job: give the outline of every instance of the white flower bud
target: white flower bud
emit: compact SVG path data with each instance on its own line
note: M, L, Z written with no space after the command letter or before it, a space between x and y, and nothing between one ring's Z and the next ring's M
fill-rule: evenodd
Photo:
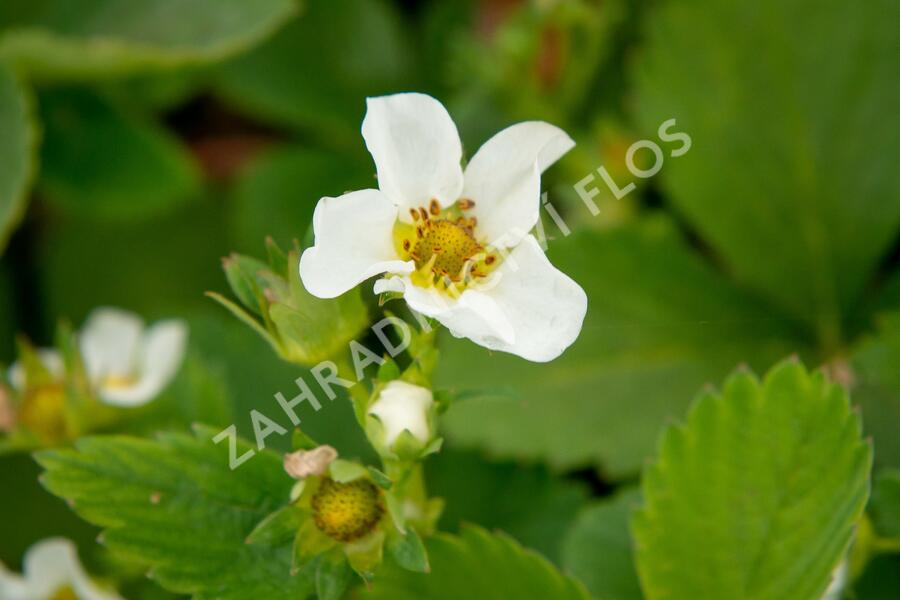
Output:
M432 434L429 425L428 414L434 402L431 390L423 387L407 383L399 380L395 380L387 384L380 393L376 401L369 409L368 414L378 418L383 427L385 436L384 444L388 446L392 445L404 430L408 430L413 436L424 444L428 442Z

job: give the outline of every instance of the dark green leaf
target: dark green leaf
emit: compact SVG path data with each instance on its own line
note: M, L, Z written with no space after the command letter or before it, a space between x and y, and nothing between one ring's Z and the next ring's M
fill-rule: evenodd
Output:
M124 3L114 0L81 0L76 4L63 0L6 0L0 7L0 57L42 78L82 78L103 77L218 60L245 49L268 35L295 12L295 0L140 0Z
M41 112L46 131L41 153L42 167L39 183L40 192L73 213L103 219L138 220L171 212L199 191L199 172L185 149L165 131L154 124L141 119L125 115L100 98L82 91L55 92L41 95Z
M682 413L703 384L721 379L743 361L764 369L791 352L805 352L806 346L794 327L766 305L734 287L689 250L665 222L656 221L605 232L581 232L551 244L549 256L555 265L581 285L588 294L588 310L579 339L562 357L548 364L534 364L513 356L481 351L466 340L445 340L438 380L445 387L511 388L520 392L519 398L500 395L456 401L445 416L448 438L457 443L482 446L500 455L545 460L562 467L596 464L615 478L635 472L652 450L658 432L669 417Z
M28 191L35 168L34 151L36 145L37 135L34 125L30 98L10 71L0 63L0 254L4 249L9 237L24 215L28 196Z
M629 529L630 515L641 497L637 491L630 490L607 500L594 504L579 515L564 541L562 555L562 563L566 570L585 584L594 597L604 600L642 600L643 597L635 568L633 544Z
M674 203L726 263L735 276L806 321L830 350L841 340L841 314L846 316L884 254L894 242L900 223L900 171L894 167L900 157L900 111L896 110L900 81L900 55L895 50L900 42L900 3L890 0L846 3L842 0L761 0L753 3L727 0L692 0L661 3L647 15L649 45L636 74L639 119L647 135L655 140L659 126L669 118L678 120L672 131L688 132L694 143L685 156L669 158L668 153L681 147L679 142L662 142L666 155L662 173Z

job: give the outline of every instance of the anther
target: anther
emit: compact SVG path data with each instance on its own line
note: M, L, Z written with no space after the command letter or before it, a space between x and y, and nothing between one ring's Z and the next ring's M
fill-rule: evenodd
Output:
M428 218L428 213L424 207L420 207L419 210L421 216L423 220L427 221L429 217Z
M463 198L457 201L458 207L462 210L468 210L474 207L476 203L472 200L467 198Z
M414 221L418 221L420 217L419 212L415 209L410 207L409 211L413 220Z
M436 216L439 215L441 207L437 199L432 198L429 204L429 211L431 214Z

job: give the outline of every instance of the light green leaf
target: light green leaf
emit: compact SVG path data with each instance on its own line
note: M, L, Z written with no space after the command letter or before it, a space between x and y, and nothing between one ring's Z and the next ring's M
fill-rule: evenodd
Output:
M641 497L637 491L629 490L609 499L598 502L580 514L564 540L562 555L562 563L566 570L583 582L594 597L604 600L643 600L635 567L633 544L629 529L630 515Z
M74 3L63 0L6 0L0 7L0 57L38 77L60 79L79 79L111 76L220 60L248 48L267 36L296 11L295 0L141 0L125 3L114 0L84 0Z
M900 56L895 50L900 42L900 4L892 0L845 2L841 0L760 0L752 3L727 0L692 0L661 3L646 15L649 45L637 71L638 117L648 136L656 139L658 127L669 118L678 120L673 130L687 132L694 142L687 155L669 159L668 152L680 148L679 142L661 142L667 152L662 173L674 203L740 280L760 291L815 328L822 343L832 348L840 341L841 315L845 317L895 238L900 224L900 171L894 167L900 157L900 111L895 110L900 89Z
M73 213L102 219L139 220L171 212L200 190L199 171L185 149L163 129L150 122L124 114L102 99L87 92L71 90L48 93L41 95L41 115L46 128L45 139L41 152L42 168L39 186L41 193Z
M445 500L445 508L441 516L440 528L455 533L463 524L474 523L493 531L499 530L510 535L525 546L538 551L554 562L558 562L562 540L579 510L585 505L588 495L586 486L554 476L545 468L538 466L529 467L511 462L498 463L490 461L481 454L445 451L430 459L426 471L429 492Z
M874 439L876 464L881 466L900 467L900 438L897 434L897 425L900 420L900 328L900 311L881 315L877 333L864 340L853 354L849 363L853 389L853 401L861 408L867 432Z
M105 528L102 541L116 554L150 568L153 578L170 591L193 595L198 599L253 600L263 598L303 599L314 589L313 571L306 568L292 578L290 544L277 548L246 544L247 537L258 523L287 501L293 481L284 474L279 456L268 452L259 453L234 472L229 470L228 443L212 444L213 430L198 428L197 435L167 434L154 441L123 437L85 438L76 443L76 448L42 452L37 458L46 471L42 479L49 490L70 502L75 511L87 521ZM241 454L250 447L241 441L237 450Z
M693 253L665 222L655 221L606 232L581 232L550 244L549 259L584 288L588 296L588 310L579 339L562 357L547 364L534 364L510 355L481 351L466 340L445 340L438 380L442 386L517 389L519 397L502 394L456 401L444 417L449 440L459 444L484 446L495 454L545 460L563 468L595 464L614 478L637 472L643 459L651 454L659 430L670 416L683 414L689 402L706 382L718 381L742 362L764 369L791 352L804 352L806 346L793 327L766 304L734 287Z
M581 585L558 572L551 564L538 555L524 549L507 536L490 534L483 529L471 526L464 529L459 536L439 534L426 543L433 572L427 574L413 573L394 566L381 569L369 590L360 590L359 598L366 600L457 600L464 598L483 600L506 600L513 598L520 600L567 600L574 599L587 600L588 595Z
M6 66L0 63L0 253L1 255L12 232L24 216L28 197L28 191L35 168L34 152L37 141L37 132L33 122L31 100L26 92Z
M394 92L406 88L412 53L407 46L400 20L390 4L382 0L311 0L301 18L293 21L259 48L221 67L217 79L217 89L226 99L261 118L274 123L314 131L327 137L325 141L358 144L359 128L365 109L364 97Z
M657 461L645 470L641 485L645 506L636 514L632 526L637 545L637 564L643 588L648 600L698 598L819 600L849 545L855 524L861 515L868 496L872 448L862 440L860 418L850 410L846 392L838 385L829 383L821 373L809 375L799 363L790 360L772 369L762 383L749 373L738 373L727 380L722 393L708 392L699 399L689 413L686 424L670 427L662 437Z

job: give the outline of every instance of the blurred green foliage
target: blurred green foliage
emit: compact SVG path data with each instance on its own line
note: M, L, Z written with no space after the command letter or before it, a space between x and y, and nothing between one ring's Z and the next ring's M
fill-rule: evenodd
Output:
M200 420L217 425L236 414L238 429L247 435L251 408L277 415L276 392L290 393L304 369L277 361L269 347L202 294L227 289L218 261L233 250L262 257L267 234L283 246L305 240L318 197L374 185L374 168L358 133L366 96L412 90L431 93L448 105L469 155L495 131L518 120L545 119L565 128L579 144L543 181L551 200L575 234L567 238L542 212L552 260L587 290L590 309L579 341L558 361L541 365L483 351L462 340L443 339L440 385L467 393L444 418L451 453L435 459L429 483L450 502L441 526L456 533L464 520L503 530L580 577L592 593L603 598L638 598L626 521L636 494L589 500L585 479L600 493L630 488L668 420L683 417L696 393L745 364L761 374L792 353L848 386L874 444L876 469L900 466L896 427L900 419L900 271L897 256L900 223L898 43L899 3L779 0L739 3L722 0L423 1L351 0L8 0L0 5L0 305L0 363L10 363L17 332L48 345L58 318L78 323L98 304L123 306L151 319L179 315L191 324L190 362L155 412L143 415L143 434ZM27 545L49 534L71 535L96 566L110 557L93 552L94 531L33 482L38 470L23 457L0 458L0 489L0 513L22 515L0 539L0 560L16 568ZM436 564L470 565L499 547L514 546L496 567L537 564L507 540L464 528L460 537L435 540ZM343 455L368 457L348 402L338 401L319 413L302 415L313 437L337 446ZM601 213L591 217L572 186L604 165L621 186L633 180L639 188L621 201L604 191L597 199ZM878 555L858 581L858 598L895 597L897 556ZM623 164L628 145L643 137L660 143L666 159L658 177L638 181ZM694 140L689 153L674 158L656 130L669 117ZM540 562L534 585L568 585ZM155 586L135 583L131 597L165 597ZM896 511L896 495L881 493L880 520ZM196 589L196 581L168 573L180 590Z

